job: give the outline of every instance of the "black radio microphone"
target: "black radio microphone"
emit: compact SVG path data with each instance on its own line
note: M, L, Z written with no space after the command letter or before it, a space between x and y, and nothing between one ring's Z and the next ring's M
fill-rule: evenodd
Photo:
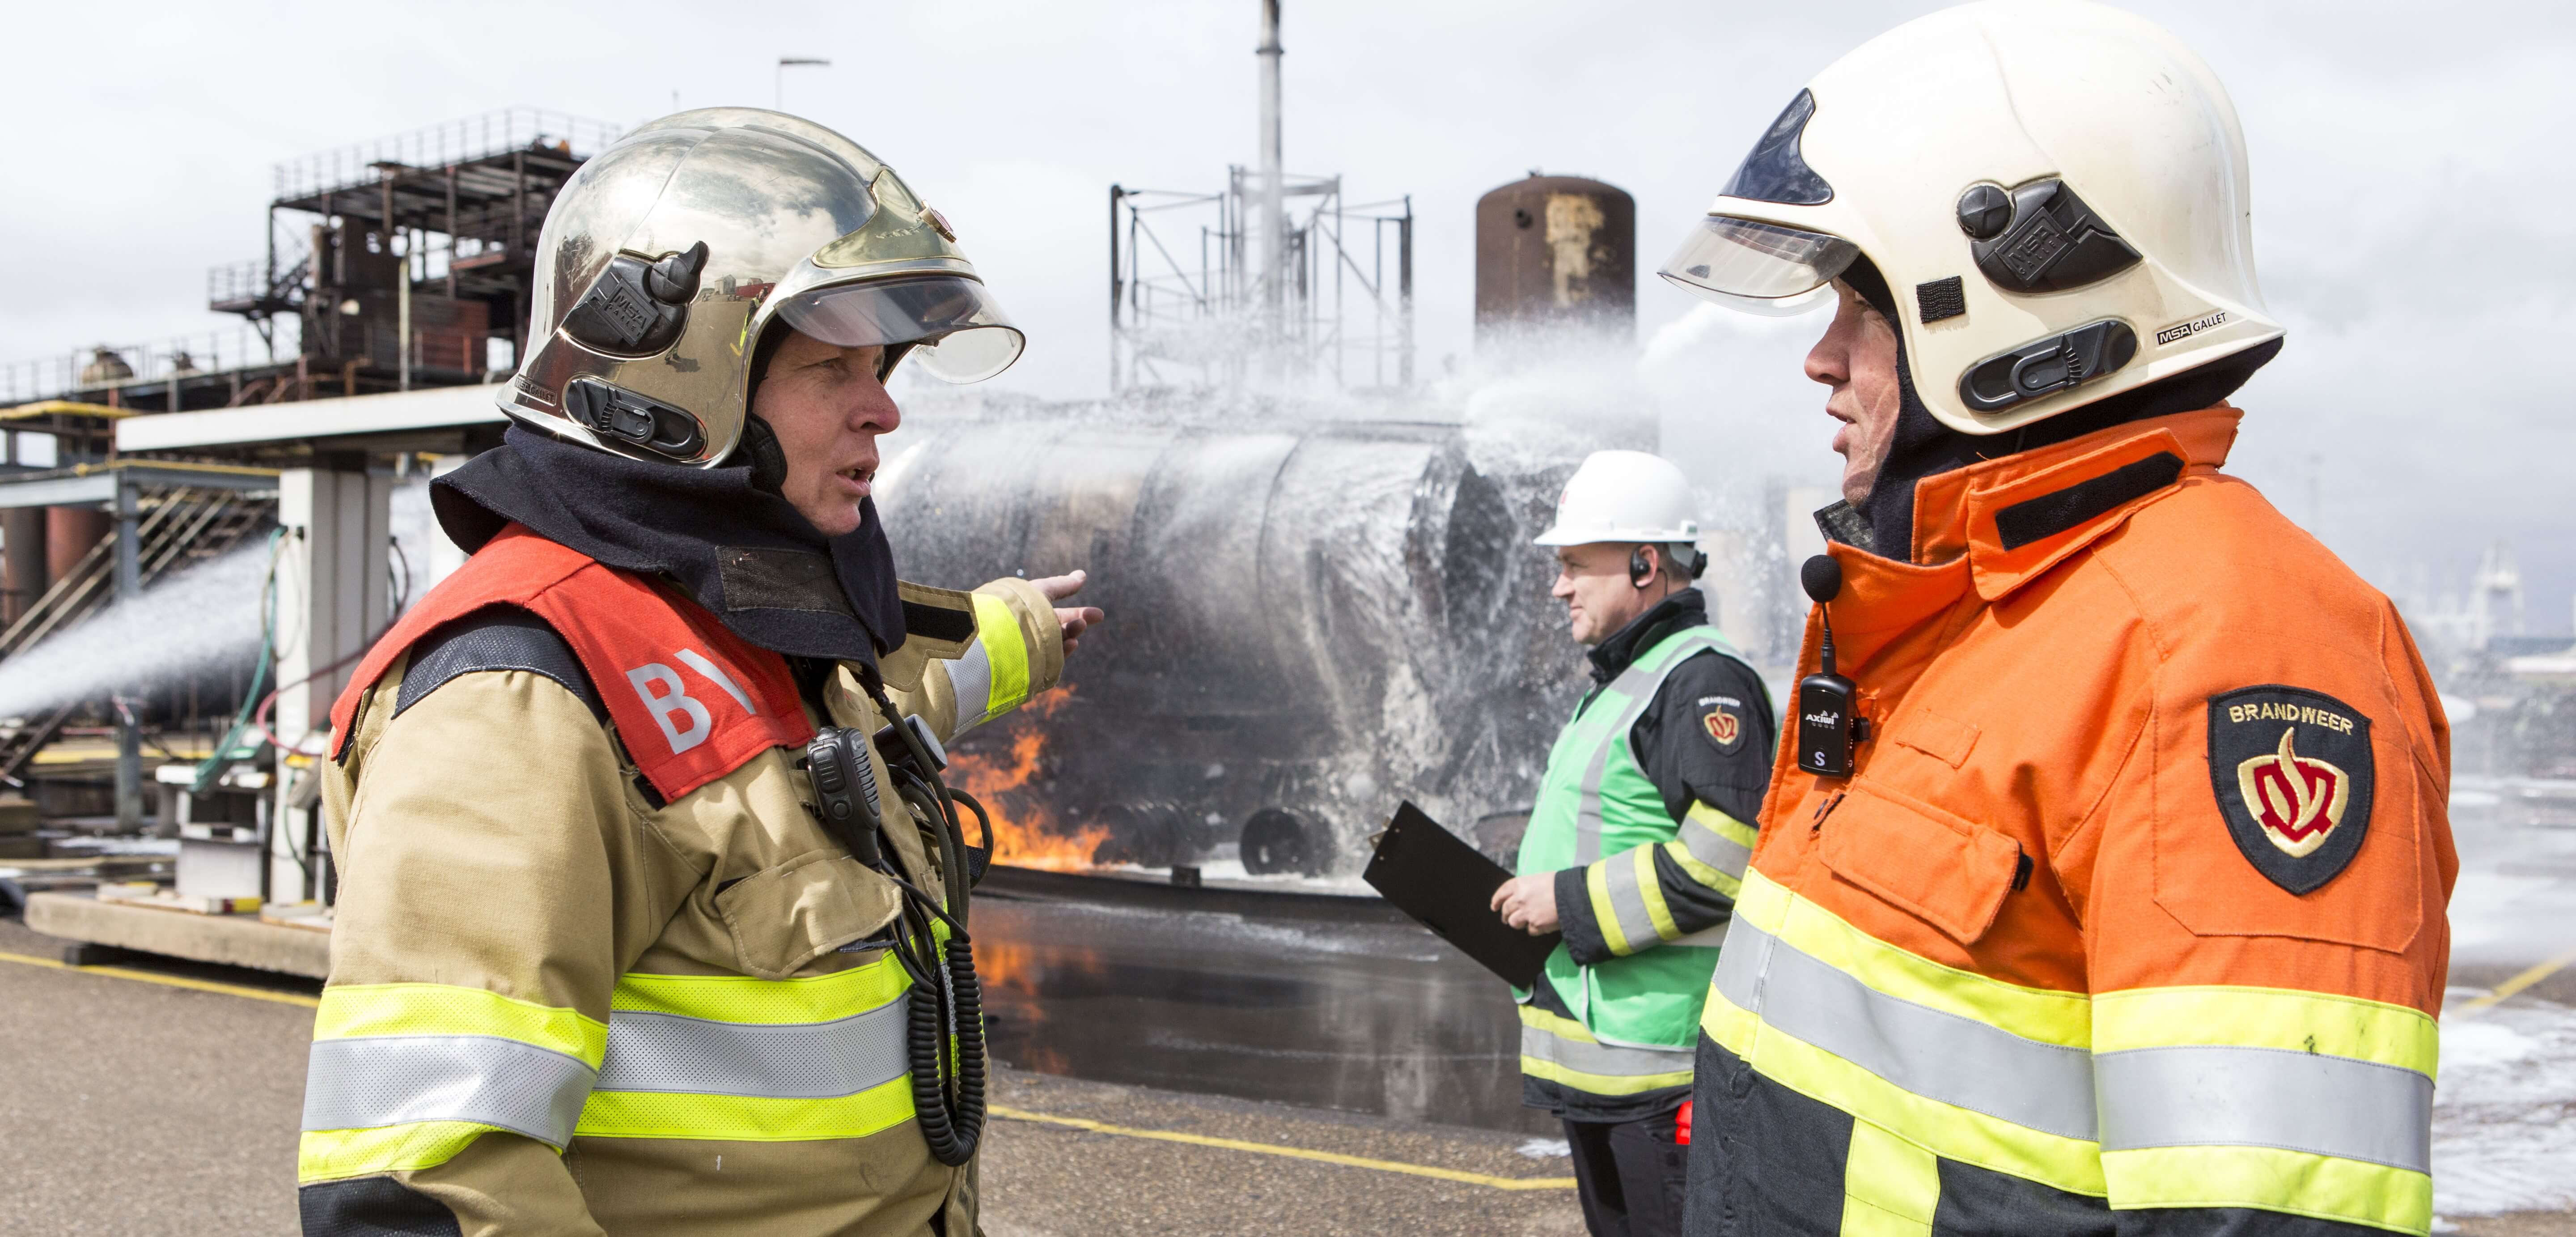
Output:
M1801 565L1800 577L1803 590L1820 606L1822 626L1819 672L1801 679L1795 697L1798 709L1796 763L1801 770L1820 777L1843 778L1852 774L1854 744L1867 736L1863 724L1856 717L1857 689L1852 680L1837 673L1829 604L1841 592L1842 572L1839 562L1829 555L1816 555Z

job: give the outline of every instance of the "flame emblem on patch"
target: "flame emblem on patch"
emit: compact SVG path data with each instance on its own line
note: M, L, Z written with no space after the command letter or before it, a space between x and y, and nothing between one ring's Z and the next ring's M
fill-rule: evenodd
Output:
M1736 742L1741 732L1741 723L1735 715L1722 708L1713 709L1703 717L1703 721L1710 738L1722 746L1729 746Z
M2291 857L2303 857L2319 849L2343 819L2351 781L2344 771L2325 761L2296 754L2294 747L2294 727L2284 727L2277 750L2240 762L2237 773L2243 799L2270 842Z

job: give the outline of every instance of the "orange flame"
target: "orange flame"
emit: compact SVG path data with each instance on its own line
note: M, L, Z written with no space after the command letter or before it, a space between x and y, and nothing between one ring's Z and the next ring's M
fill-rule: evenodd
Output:
M1023 720L1010 740L1008 759L976 753L957 753L944 777L982 803L990 816L996 864L1061 871L1087 869L1097 848L1110 837L1106 827L1085 824L1068 830L1047 800L1045 787L1030 785L1039 778L1044 742L1043 726L1071 695L1062 689L1030 702L1019 711Z

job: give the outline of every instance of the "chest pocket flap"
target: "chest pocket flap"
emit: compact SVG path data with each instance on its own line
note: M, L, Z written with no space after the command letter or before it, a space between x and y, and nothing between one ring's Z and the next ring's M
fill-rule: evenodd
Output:
M899 897L892 882L844 852L819 850L732 883L716 895L715 906L731 935L742 970L756 978L786 979L811 960L881 929L895 916Z
M1875 786L1855 785L1824 822L1819 855L1838 876L1927 922L1963 944L1973 944L1991 926L2017 874L2022 856L2018 843L1999 832L1899 798Z

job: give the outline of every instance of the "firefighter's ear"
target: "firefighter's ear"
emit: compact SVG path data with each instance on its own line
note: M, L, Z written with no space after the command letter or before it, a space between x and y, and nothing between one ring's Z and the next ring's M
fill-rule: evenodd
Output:
M1652 586L1657 570L1656 560L1650 556L1651 547L1639 546L1633 549L1629 557L1628 570L1632 587L1642 590Z

